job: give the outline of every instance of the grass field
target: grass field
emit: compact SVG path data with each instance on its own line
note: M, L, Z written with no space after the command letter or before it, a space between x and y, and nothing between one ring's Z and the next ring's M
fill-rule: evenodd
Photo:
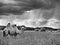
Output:
M4 37L2 36L2 32L0 32L0 45L60 45L60 33L56 33L48 32L24 32L23 34L19 35L18 35L15 37L10 36L6 37Z

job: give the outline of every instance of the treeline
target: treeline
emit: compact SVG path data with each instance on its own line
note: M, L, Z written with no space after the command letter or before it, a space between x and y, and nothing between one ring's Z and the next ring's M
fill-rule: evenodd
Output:
M40 32L45 31L60 31L60 29L58 28L46 27L35 27L37 28L31 27L25 27L24 25L24 31L42 31ZM17 26L18 29L21 30L21 26Z
M31 27L21 26L17 26L18 31L19 30L30 31L39 31L43 32L48 31L60 31L60 29L58 28L46 27L35 27L37 28ZM0 30L4 30L6 27L7 26L0 26Z

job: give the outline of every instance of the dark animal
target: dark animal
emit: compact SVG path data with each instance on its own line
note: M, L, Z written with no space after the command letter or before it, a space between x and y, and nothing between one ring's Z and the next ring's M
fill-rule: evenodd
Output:
M9 36L8 35L8 33L7 35L5 31L3 31L3 37Z
M12 34L12 32L11 34L9 30L8 33L10 36L17 36L18 32L17 34L16 32Z

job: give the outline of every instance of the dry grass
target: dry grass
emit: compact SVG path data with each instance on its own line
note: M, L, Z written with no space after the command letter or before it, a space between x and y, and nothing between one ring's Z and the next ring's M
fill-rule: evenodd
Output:
M4 45L7 45L8 44L8 45L58 45L60 43L60 33L51 33L51 32L24 32L23 34L20 35L17 35L16 37L9 36L10 37L4 38L2 37L2 32L0 33L1 36L0 36L1 38L0 39L1 39L5 41L5 43L7 43L7 44L4 44ZM8 43L7 42L8 42ZM0 44L1 45L1 44Z

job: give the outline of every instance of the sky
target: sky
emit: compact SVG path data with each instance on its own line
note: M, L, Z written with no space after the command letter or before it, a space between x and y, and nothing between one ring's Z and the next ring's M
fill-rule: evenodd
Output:
M12 23L10 24L24 25L32 27L30 26L34 27L41 26L51 26L52 27L53 26L54 28L55 24L57 28L58 27L60 26L60 1L58 0L36 0L38 1L31 0L33 1L29 0L25 0L27 1L21 0L16 1L18 0L1 0L0 3L1 3L0 8L0 25L7 25L8 22ZM37 4L37 2L38 2L38 3ZM48 3L47 4L47 2L48 2ZM57 22L57 20L58 20L58 21Z

